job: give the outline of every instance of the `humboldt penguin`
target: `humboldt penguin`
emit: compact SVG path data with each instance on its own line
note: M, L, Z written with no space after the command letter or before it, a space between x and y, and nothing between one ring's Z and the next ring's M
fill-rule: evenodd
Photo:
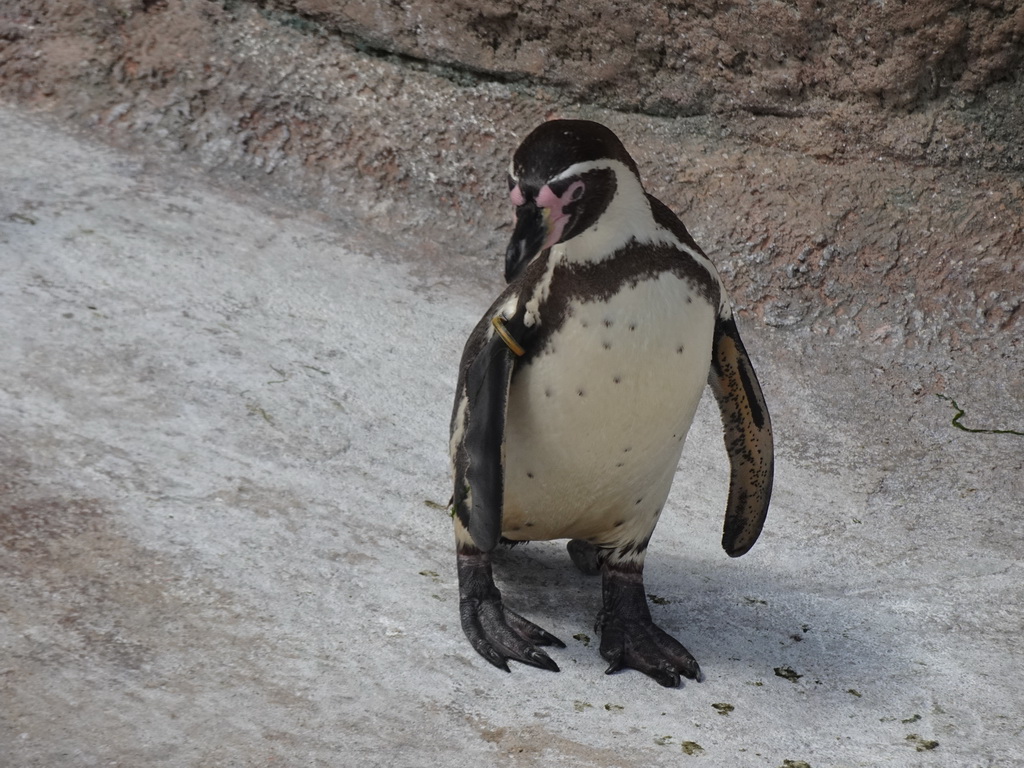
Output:
M558 666L541 646L566 647L558 638L506 607L492 576L491 554L499 544L569 538L569 555L582 570L602 574L603 605L595 622L608 674L629 666L668 686L703 677L698 663L685 647L651 620L642 569L649 541L665 505L695 410L707 382L720 406L731 473L722 545L730 556L744 555L757 540L767 514L773 479L773 439L768 410L716 268L669 208L644 190L636 163L610 128L586 120L550 120L534 129L515 151L508 173L509 198L515 209L514 230L505 255L506 287L469 336L460 364L450 441L454 480L453 509L462 628L473 646L490 663L508 672L509 659L557 672Z

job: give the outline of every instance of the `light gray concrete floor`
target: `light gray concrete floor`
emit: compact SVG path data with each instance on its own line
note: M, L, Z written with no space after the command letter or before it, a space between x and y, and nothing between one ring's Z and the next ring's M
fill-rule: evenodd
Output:
M534 543L506 553L497 575L509 605L566 640L558 675L519 666L504 675L475 655L459 629L446 452L450 403L461 344L492 296L396 260L350 251L346 231L324 220L218 188L164 160L119 154L6 107L0 111L0 760L3 766L474 766L1020 766L1024 744L1022 457L1024 437L965 433L952 428L950 404L933 398L854 418L869 382L785 352L801 345L745 322L743 328L774 412L779 448L775 498L763 538L748 556L731 561L718 546L728 469L713 401L705 397L646 563L653 614L699 658L708 679L671 691L632 671L606 677L593 629L600 584L572 569L561 543ZM850 424L868 419L880 423L874 445ZM1006 407L1002 426L1022 428L1020 413Z

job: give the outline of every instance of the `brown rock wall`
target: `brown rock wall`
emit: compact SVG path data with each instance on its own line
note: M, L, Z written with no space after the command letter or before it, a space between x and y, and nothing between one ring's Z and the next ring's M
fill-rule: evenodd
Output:
M391 2L320 0L263 0L262 6L305 19L366 46L509 80L526 80L554 85L577 99L644 113L683 115L738 109L788 113L819 108L826 102L879 104L899 110L912 110L950 94L972 97L994 82L1014 77L1022 61L1024 10L1013 3L951 1L886 3L759 0L752 1L634 3L628 0L441 2L422 0Z

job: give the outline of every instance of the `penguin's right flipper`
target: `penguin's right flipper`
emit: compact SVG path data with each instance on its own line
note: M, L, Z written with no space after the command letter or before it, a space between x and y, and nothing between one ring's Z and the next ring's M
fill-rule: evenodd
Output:
M490 554L501 538L504 488L504 442L509 390L517 356L526 352L519 344L526 334L521 310L512 320L492 320L486 316L469 340L462 362L462 402L457 406L455 419L462 411L461 436L455 457L455 497L457 555L461 624L474 649L494 666L509 672L508 661L513 660L551 671L558 671L558 665L537 646L566 647L558 638L505 607L491 573Z
M463 444L468 462L465 468L465 482L469 490L468 519L463 521L478 549L489 553L497 544L501 535L504 485L503 447L509 387L514 366L514 354L498 334L494 333L481 349L466 371L466 393L468 404Z
M774 453L771 421L759 383L737 329L734 318L718 318L715 327L709 383L720 407L725 434L725 443L731 466L730 488L724 526L722 546L730 556L737 557L746 553L757 540L766 518L773 485Z
M507 308L514 299L510 288L495 303L474 330L465 348L460 366L460 390L462 394L453 418L453 436L461 429L461 437L453 455L455 475L454 510L481 552L491 552L501 538L504 492L504 444L509 390L517 359L526 353L524 345L531 334L525 324L525 307L517 306L511 318L506 318L502 308Z

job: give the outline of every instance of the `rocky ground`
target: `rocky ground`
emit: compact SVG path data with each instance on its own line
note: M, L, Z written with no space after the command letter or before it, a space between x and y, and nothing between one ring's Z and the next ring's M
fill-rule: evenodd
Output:
M726 6L702 15L593 3L614 25L564 23L576 6L546 6L205 2L12 2L0 9L0 148L0 325L8 336L0 380L1 554L0 740L16 766L83 765L665 765L692 758L720 766L1012 765L1020 738L1019 664L1024 428L1021 141L1020 10L998 4L952 4L924 15L880 5L826 17L818 6L754 3L747 18ZM710 679L669 692L632 673L605 678L592 641L596 586L569 568L557 545L533 545L510 552L499 579L515 605L569 642L558 677L520 668L501 676L475 656L457 629L447 498L446 429L455 365L464 336L499 285L497 261L509 232L503 170L519 136L550 115L599 118L624 136L650 188L680 213L729 284L775 420L779 448L778 490L762 542L736 562L716 549L726 470L713 408L705 402L650 558L652 609L698 656Z

